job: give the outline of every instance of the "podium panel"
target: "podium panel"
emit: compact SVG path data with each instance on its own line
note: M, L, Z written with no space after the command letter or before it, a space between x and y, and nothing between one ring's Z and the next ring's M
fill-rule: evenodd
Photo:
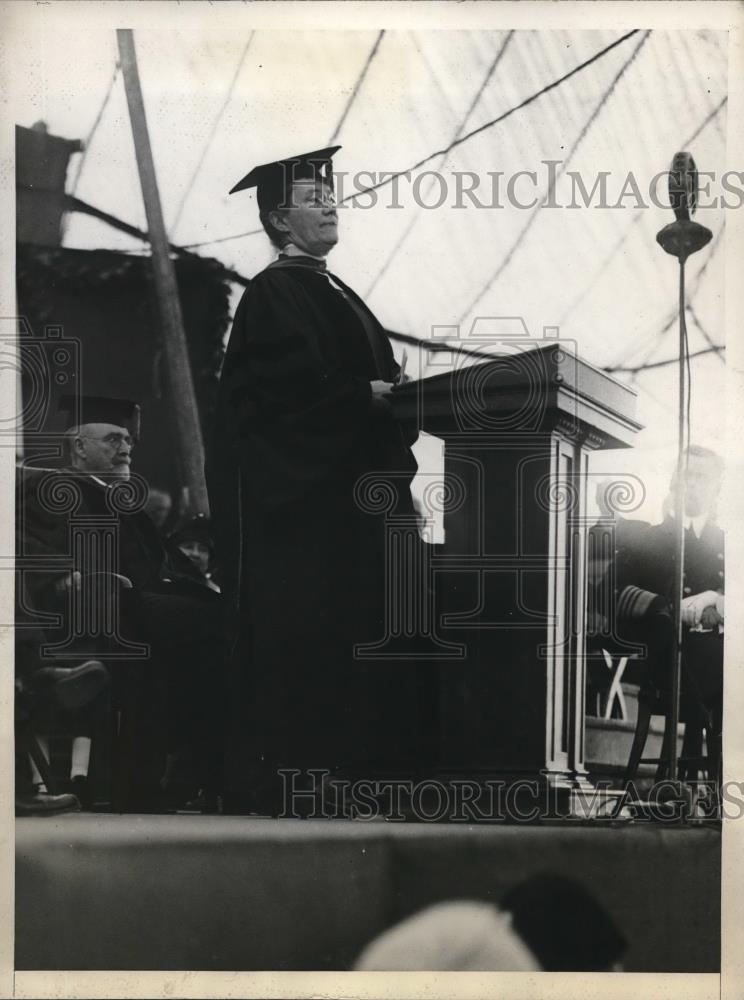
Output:
M585 781L584 730L587 479L590 451L628 446L639 427L633 417L636 393L555 344L406 385L393 395L397 416L444 441L444 493L455 500L444 511L444 544L429 547L429 578L433 599L433 626L437 641L450 649L430 666L438 692L438 757L441 770L512 778L537 778L567 789Z

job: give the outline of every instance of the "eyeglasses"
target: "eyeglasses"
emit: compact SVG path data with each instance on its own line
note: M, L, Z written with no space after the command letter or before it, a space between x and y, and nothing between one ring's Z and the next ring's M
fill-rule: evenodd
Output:
M331 193L323 196L316 196L308 203L313 207L337 207L337 200L335 195Z
M80 435L83 439L103 443L111 447L119 447L122 443L131 448L135 445L130 435L112 432L102 437L95 437L87 435Z
M312 197L305 200L290 200L289 208L294 209L307 207L316 208L323 208L327 207L334 208L337 206L337 200L335 194L330 191L322 195L316 193Z

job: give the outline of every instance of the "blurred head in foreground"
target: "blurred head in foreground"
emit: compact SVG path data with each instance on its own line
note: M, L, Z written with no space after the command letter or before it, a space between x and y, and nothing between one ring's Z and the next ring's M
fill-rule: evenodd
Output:
M617 971L628 944L614 921L601 904L579 883L572 879L550 874L537 874L511 888L501 900L501 909L511 916L513 928L534 954L544 971Z
M603 908L579 883L563 877L546 874L533 876L506 892L500 909L484 902L456 901L433 905L384 932L365 948L353 968L357 971L493 971L512 972L557 971L618 971L627 943L615 923Z
M383 933L364 949L354 968L358 971L537 971L541 968L534 956L511 927L511 918L487 903L471 901L454 901L431 906Z

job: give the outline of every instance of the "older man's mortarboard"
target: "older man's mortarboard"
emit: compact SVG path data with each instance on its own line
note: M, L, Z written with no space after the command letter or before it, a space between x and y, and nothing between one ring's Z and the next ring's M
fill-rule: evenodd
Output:
M140 435L140 408L138 404L126 399L87 395L65 395L60 398L58 409L66 414L66 426L70 427L96 423L104 423L126 428L136 440Z
M322 179L332 187L331 159L342 146L333 146L256 166L231 189L230 194L255 187L257 191L257 200L260 211L269 211L279 206L283 201L292 181L308 179Z

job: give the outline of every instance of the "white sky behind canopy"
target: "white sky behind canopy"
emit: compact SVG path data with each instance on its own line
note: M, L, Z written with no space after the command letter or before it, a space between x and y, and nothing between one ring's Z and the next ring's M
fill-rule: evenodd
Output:
M607 171L608 203L615 205L631 172L647 204L650 179L668 168L675 150L690 149L700 170L716 172L696 217L714 232L714 243L689 261L688 270L690 351L724 343L724 210L705 206L721 196L726 144L727 36L724 31L637 32L570 80L401 181L395 210L390 186L380 189L375 207L341 208L341 238L330 265L361 294L387 327L426 338L435 326L458 326L465 339L476 317L521 317L536 339L546 326L560 326L560 336L594 365L631 367L676 356L677 264L656 245L655 233L674 217L668 208L638 208L631 189L619 207L521 208L505 203L505 183L516 171L535 171L536 185L523 178L515 190L520 200L544 199L548 189L548 160L560 161L559 171L576 171L590 191L600 171ZM226 194L254 164L325 145L333 137L379 33L269 30L234 34L151 30L134 36L166 223L176 244L212 242L260 227L253 193ZM340 130L336 169L345 172L344 194L355 172L400 171L513 107L620 37L620 31L503 31L385 32ZM68 34L30 35L28 46L16 46L25 87L16 105L18 123L27 126L42 118L53 134L85 139L109 87L117 58L114 33L82 30L79 18ZM85 157L76 196L143 229L145 221L123 84L119 74ZM676 365L621 376L639 389L639 419L646 425L633 452L595 455L598 468L633 471L644 479L648 497L639 515L657 518L674 458L676 443ZM709 354L693 360L692 438L713 447L720 437L723 355ZM199 250L251 277L274 257L264 235L202 245ZM65 245L80 248L106 247L141 253L143 244L87 216L68 218ZM480 198L490 197L489 172L502 171L502 208L455 207L455 170L478 174ZM440 208L417 207L411 184L423 170L440 170L447 194ZM554 190L559 205L571 202L569 177L561 175ZM441 190L435 178L425 178L419 189L429 205ZM658 188L666 201L666 177Z

